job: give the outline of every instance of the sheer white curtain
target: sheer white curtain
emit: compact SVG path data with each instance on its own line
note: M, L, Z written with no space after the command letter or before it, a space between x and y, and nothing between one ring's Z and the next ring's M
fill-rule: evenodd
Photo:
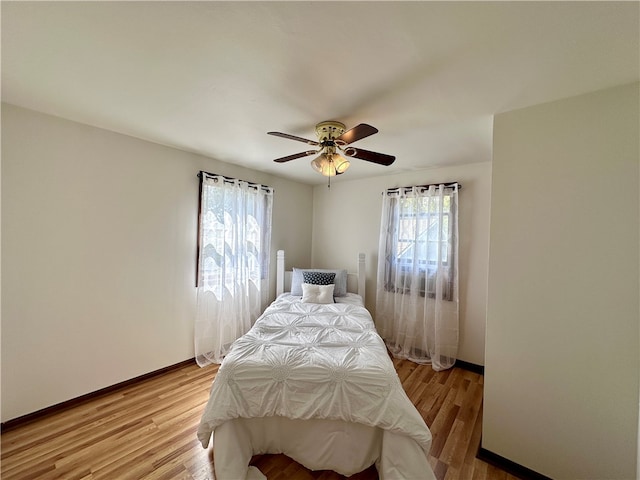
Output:
M434 370L440 371L451 367L455 363L458 346L458 231L457 210L458 184L392 189L385 192L383 202L377 278L376 324L391 353L398 358L406 358L418 363L431 363Z
M220 363L227 352L232 342L248 331L262 311L268 290L272 203L273 191L269 188L202 172L200 208L197 302L195 329L195 350L197 363L202 366L212 363Z

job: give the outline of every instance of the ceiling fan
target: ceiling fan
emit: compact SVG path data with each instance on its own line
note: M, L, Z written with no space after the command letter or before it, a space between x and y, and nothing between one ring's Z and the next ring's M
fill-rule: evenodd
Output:
M349 146L353 143L378 132L376 128L363 123L347 130L343 123L335 121L324 121L317 124L315 128L318 141L310 140L293 135L279 132L268 132L268 134L302 142L319 148L315 150L309 150L295 154L275 159L275 162L281 163L316 154L321 154L311 162L311 166L318 172L325 176L330 177L344 173L350 167L350 161L342 156L351 157L386 166L391 165L395 160L395 156L380 153Z

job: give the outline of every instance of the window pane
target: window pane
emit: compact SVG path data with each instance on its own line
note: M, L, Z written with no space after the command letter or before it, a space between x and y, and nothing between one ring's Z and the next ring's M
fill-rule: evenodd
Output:
M251 281L256 285L268 275L268 250L270 230L272 195L255 189L249 189L237 184L229 184L223 182L206 182L202 183L199 264L199 282L215 290L227 290L234 293L239 285Z
M435 264L440 259L445 264L449 262L448 254L449 250L447 245L450 230L451 196L446 194L441 201L439 197L404 198L399 200L400 210L406 212L401 215L398 224L397 261L402 264L410 264L414 261L420 265ZM441 202L443 209L440 213Z

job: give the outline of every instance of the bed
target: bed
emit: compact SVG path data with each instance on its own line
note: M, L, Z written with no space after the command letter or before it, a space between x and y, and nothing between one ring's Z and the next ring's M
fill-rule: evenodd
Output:
M248 333L237 340L223 361L212 385L209 399L202 416L197 435L205 449L213 438L214 467L217 480L266 479L257 468L248 466L253 455L269 453L283 453L312 470L331 470L349 476L375 465L381 479L435 479L428 457L432 436L424 421L405 393L383 342L377 333L370 314L364 307L365 261L363 253L358 256L358 274L353 274L337 269L332 287L306 284L309 275L318 275L326 282L331 271L284 271L284 251L277 251L277 298L263 313ZM335 302L318 304L312 293L321 288L333 292Z

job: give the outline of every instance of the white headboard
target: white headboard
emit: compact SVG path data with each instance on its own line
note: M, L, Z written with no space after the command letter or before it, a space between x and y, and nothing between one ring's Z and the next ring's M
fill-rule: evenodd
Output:
M357 273L347 273L347 288L348 292L359 294L365 302L365 253L358 253ZM276 295L280 295L286 291L290 291L291 279L292 271L285 271L285 254L284 250L278 250L277 254Z

